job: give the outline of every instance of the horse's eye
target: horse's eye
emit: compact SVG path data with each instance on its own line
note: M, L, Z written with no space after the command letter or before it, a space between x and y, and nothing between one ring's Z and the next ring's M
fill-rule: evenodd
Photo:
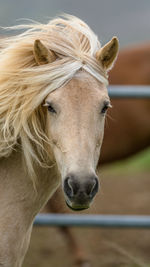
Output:
M106 105L102 108L101 113L104 114L105 114L108 108L108 106Z
M104 105L101 111L101 114L105 114L109 106L110 108L111 106L109 102L105 102L107 103L104 103Z
M48 106L48 111L52 113L56 113L56 111L52 105L50 103Z

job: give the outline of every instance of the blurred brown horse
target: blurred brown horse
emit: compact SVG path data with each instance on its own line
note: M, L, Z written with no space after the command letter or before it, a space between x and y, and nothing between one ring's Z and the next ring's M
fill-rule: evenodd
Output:
M130 156L142 150L150 145L150 103L149 99L113 99L112 102L113 109L109 110L109 114L106 123L105 135L100 159L100 164L110 163ZM126 85L150 85L150 43L149 43L121 50L114 68L111 70L109 79L111 84ZM90 264L87 257L80 246L76 236L73 233L72 229L68 227L62 227L61 229L69 243L69 246L73 252L76 263L80 266L90 266ZM49 212L62 213L68 212L64 205L60 206L57 204L64 203L59 201L62 193L58 190L51 200L47 203L47 209Z
M112 119L108 119L107 124L106 122L105 136L101 154L100 163L107 163L122 159L130 156L142 150L150 145L150 125L149 121L150 115L150 103L149 99L113 99L112 102L113 109L108 113ZM112 70L110 74L110 84L131 85L150 85L150 43L147 44L122 50L119 55L118 59L115 66Z

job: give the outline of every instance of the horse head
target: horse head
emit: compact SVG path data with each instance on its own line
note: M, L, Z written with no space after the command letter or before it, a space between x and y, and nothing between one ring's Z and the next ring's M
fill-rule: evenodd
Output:
M69 207L74 210L80 210L88 208L92 200L98 191L99 187L98 177L96 174L96 168L100 153L103 138L105 117L107 109L111 106L106 86L105 84L94 77L83 68L80 68L76 73L72 79L56 90L47 95L44 105L47 109L47 122L46 122L48 137L51 142L51 147L60 173L62 178L62 184L66 202ZM118 43L117 38L114 38L98 51L95 56L98 63L106 70L110 68L117 54L118 48ZM57 61L57 56L54 52L49 50L37 39L34 44L34 51L35 59L38 65L50 63Z

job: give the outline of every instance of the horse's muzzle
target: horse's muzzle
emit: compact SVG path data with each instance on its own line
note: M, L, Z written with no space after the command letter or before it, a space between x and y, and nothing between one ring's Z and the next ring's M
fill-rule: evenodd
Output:
M74 210L81 210L89 208L91 202L98 191L99 187L98 177L95 175L89 175L85 177L78 177L72 174L71 174L67 176L64 181L64 187L63 185L65 196L66 202L69 207Z

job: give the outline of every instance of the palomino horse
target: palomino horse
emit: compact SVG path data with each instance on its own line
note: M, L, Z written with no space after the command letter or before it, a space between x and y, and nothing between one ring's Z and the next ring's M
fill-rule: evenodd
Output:
M61 183L67 205L74 210L80 210L88 208L98 190L99 184L96 169L99 158L103 135L106 110L111 106L107 91L107 73L116 58L118 50L118 41L116 36L102 48L96 36L84 22L73 16L67 16L63 18L54 19L47 24L35 24L16 26L12 29L19 29L26 28L25 32L18 35L1 40L0 65L0 124L1 128L0 137L0 153L1 157L0 170L0 267L21 267L28 246L34 218L39 211L53 194Z
M100 165L113 162L130 156L149 146L150 144L150 125L149 121L150 111L150 103L149 99L112 99L112 103L113 109L110 108L105 129L105 135L101 152ZM109 76L110 84L129 85L150 85L150 43L136 46L124 49L119 53L116 63L114 67L110 72ZM71 228L67 227L62 227L61 229L69 243L69 247L73 252L74 257L79 266L81 266L89 260L85 254ZM62 194L60 190L57 191L47 205L47 211L57 213L64 213L68 212L62 201L60 206L58 204ZM116 143L116 138L117 140L117 146Z

